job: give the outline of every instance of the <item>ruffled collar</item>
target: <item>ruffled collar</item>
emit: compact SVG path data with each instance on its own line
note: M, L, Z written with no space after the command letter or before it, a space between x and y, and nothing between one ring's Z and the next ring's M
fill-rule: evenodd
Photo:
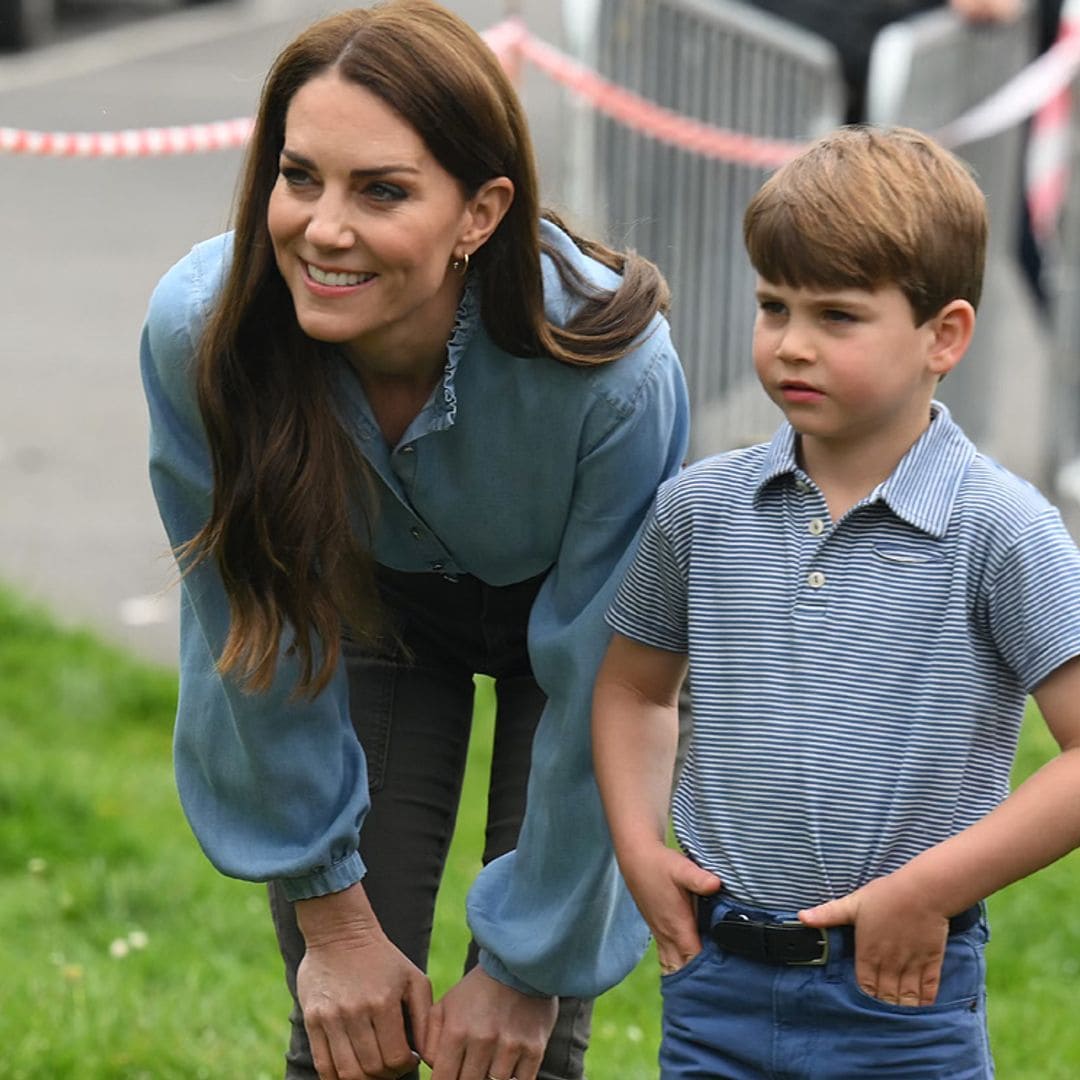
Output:
M433 421L433 427L440 429L450 426L456 417L457 399L455 388L455 376L462 357L473 337L480 322L480 290L477 278L471 274L467 276L465 288L457 309L453 326L447 345L447 358L440 387L436 388L436 400L433 404L441 405L441 415ZM437 399L441 390L441 404Z
M410 427L419 423L419 434L447 429L454 424L457 410L455 379L460 363L480 324L481 318L479 280L471 273L467 278L447 343L446 360L442 376L421 412ZM343 422L367 442L378 435L378 430L356 371L342 346L331 346L338 359L338 381L346 407L343 411Z

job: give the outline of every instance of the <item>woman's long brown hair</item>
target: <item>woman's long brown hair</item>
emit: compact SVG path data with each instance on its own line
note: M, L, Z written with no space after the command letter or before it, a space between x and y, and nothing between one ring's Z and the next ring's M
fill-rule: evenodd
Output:
M395 0L372 8L348 11L314 24L283 50L266 79L239 191L231 266L199 346L196 367L197 394L213 462L213 504L207 524L180 551L184 569L211 558L220 570L230 607L230 625L218 666L254 693L270 688L281 652L295 653L300 665L296 693L314 696L327 687L338 663L343 625L359 640L373 640L381 625L371 549L376 497L374 479L337 410L327 347L306 336L296 321L290 293L276 268L266 221L267 204L276 179L289 102L304 82L330 69L381 98L417 131L442 167L458 180L468 197L489 179L504 175L514 183L514 201L494 234L473 255L470 273L479 277L482 319L492 341L513 356L546 356L570 364L603 363L624 355L668 301L667 283L648 260L571 235L579 249L622 275L615 293L601 292L580 277L560 252L540 244L538 182L531 143L518 97L494 55L467 23L429 0ZM540 251L544 250L582 304L573 320L563 328L545 319Z

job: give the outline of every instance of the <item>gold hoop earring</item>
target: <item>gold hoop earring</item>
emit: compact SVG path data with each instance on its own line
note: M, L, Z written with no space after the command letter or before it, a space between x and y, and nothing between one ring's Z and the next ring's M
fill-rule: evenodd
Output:
M455 255L451 259L449 266L452 271L459 272L464 275L468 269L470 257L468 252L464 252L460 257Z

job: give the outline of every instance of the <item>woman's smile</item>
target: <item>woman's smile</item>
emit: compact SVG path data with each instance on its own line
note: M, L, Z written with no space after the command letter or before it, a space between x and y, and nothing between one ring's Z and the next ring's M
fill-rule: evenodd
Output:
M279 271L289 288L300 327L313 339L345 345L358 367L391 365L402 374L440 370L464 282L462 275L447 269L472 221L471 205L458 181L440 165L416 131L374 93L331 72L309 80L295 93L288 108L278 176L268 204L267 222Z
M344 270L324 269L312 263L305 263L305 270L310 283L316 285L337 288L356 286L362 285L373 280L377 275L370 273L360 273Z

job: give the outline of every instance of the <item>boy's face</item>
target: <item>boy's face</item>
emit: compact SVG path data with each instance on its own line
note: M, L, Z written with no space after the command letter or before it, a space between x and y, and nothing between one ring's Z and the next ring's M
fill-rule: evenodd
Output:
M941 372L935 360L938 337L935 317L916 328L910 303L898 287L891 285L871 291L851 288L819 290L770 283L759 277L757 288L758 309L754 328L753 355L756 372L769 397L780 407L801 437L804 451L815 441L834 450L857 453L915 440L929 423L929 405Z

